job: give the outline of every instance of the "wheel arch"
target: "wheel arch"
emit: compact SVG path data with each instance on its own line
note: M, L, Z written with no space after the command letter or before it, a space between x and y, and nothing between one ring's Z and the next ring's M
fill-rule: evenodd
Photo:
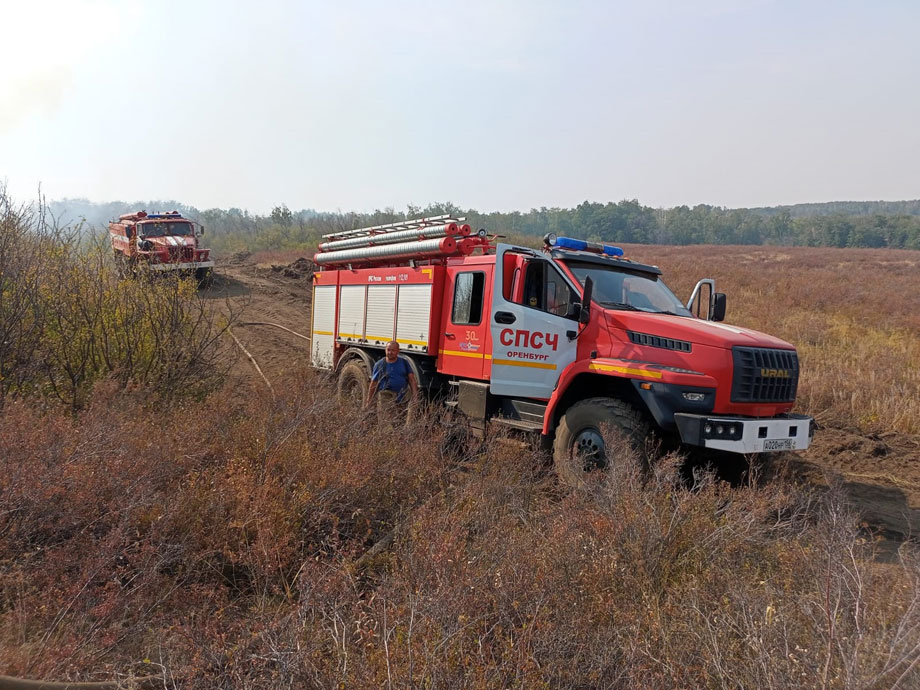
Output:
M401 352L400 357L407 361L420 389L429 394L440 390L441 382L436 371L433 358L409 352ZM346 364L353 361L360 361L366 367L368 378L372 374L375 363L385 355L382 349L375 353L359 347L348 347L340 356L334 369L335 374L338 375Z
M369 378L372 373L375 360L369 354L361 348L351 347L344 351L339 358L334 370L337 376L340 373L345 364L357 360L361 362L365 367Z
M550 402L544 422L543 435L549 438L554 437L556 428L565 412L574 404L585 399L597 397L607 397L619 399L629 403L651 419L652 418L647 406L638 394L631 380L624 377L586 372L582 372L571 378L562 392Z

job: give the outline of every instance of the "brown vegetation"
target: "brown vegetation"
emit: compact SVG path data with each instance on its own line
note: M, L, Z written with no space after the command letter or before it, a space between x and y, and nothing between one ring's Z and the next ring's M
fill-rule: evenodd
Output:
M264 365L277 393L273 399L261 383L245 388L235 376L214 391L213 368L198 368L204 379L176 379L167 395L150 379L124 375L123 349L99 343L125 328L124 314L134 314L142 334L175 333L188 340L189 352L217 353L216 325L186 330L188 321L155 321L156 303L113 308L103 263L84 275L29 283L6 255L0 255L0 285L8 296L64 287L87 291L56 306L67 319L30 321L21 310L1 312L0 327L22 335L6 357L7 398L0 414L0 671L31 678L94 680L159 675L166 687L512 687L911 688L920 683L920 562L908 545L892 563L878 562L872 537L838 491L816 493L779 477L730 485L703 473L689 489L674 458L664 458L648 476L625 454L583 491L562 490L540 453L508 438L459 443L458 425L434 409L408 429L387 430L335 401L330 381L297 366L298 338L275 328L270 343L256 327L233 329ZM729 321L773 333L798 344L802 357L801 409L815 414L826 428L837 424L873 433L916 432L917 366L915 300L904 265L886 275L887 261L920 261L918 254L810 249L631 247L633 257L662 265L675 292L686 295L700 274L714 275L729 296ZM100 354L77 390L59 406L22 343L35 322L53 330L76 324L56 345L63 351L111 352L113 366ZM243 320L277 320L302 333L308 315L302 277L290 277L292 293L279 289L284 272L270 269L297 257L266 255L257 278L266 286ZM182 285L156 284L178 312L214 314L221 300L203 300ZM253 298L234 267L217 279L215 291ZM49 303L19 297L28 309ZM94 255L76 252L73 267Z
M649 479L624 455L588 492L563 492L537 453L496 438L478 447L453 445L439 416L427 416L410 430L386 430L335 403L329 385L306 374L289 382L277 400L223 392L206 401L152 407L138 395L105 388L77 418L36 410L21 402L8 404L0 423L0 652L8 674L52 678L161 670L178 687L593 687L911 687L916 681L920 630L920 570L907 551L896 566L872 563L873 546L858 530L858 518L833 497L817 498L778 480L735 487L700 476L693 491L681 487L674 460L665 459ZM353 565L377 540L395 528L394 545L360 570Z

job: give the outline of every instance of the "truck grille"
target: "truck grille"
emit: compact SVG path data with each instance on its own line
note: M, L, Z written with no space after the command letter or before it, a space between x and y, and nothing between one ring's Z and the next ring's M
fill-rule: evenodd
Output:
M178 246L169 246L169 256L171 261L194 261L194 247Z
M791 402L795 400L799 371L797 353L793 350L745 347L736 346L732 348L734 366L731 397L732 402Z

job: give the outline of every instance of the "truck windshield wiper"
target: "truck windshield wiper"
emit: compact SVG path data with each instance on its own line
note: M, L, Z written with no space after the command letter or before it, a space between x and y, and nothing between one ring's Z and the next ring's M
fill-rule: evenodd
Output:
M627 303L606 301L601 301L600 304L605 306L609 306L618 309L633 311L644 311L633 305Z

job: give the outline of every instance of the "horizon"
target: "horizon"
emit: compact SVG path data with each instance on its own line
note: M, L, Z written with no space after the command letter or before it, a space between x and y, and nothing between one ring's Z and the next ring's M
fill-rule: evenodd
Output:
M48 199L45 203L65 205L69 202L102 206L122 204L129 212L139 205L150 206L151 202L164 204L164 208L136 208L155 213L165 211L167 206L177 205L203 212L214 210L230 211L234 209L253 216L269 216L274 208L286 208L293 213L311 212L318 214L373 214L379 212L401 214L407 214L408 207L402 209L389 206L385 208L334 210L306 207L297 207L283 201L270 208L257 211L236 206L214 207L201 206L178 199L167 199L137 200L130 202L118 199L103 201L96 201L82 197L69 197L60 199ZM641 199L599 200L586 199L572 206L563 207L538 206L505 210L487 209L480 209L473 207L459 207L464 212L474 212L481 215L523 213L545 210L572 210L583 204L618 204L624 202L635 202L644 207L659 211L666 211L683 206L691 209L699 206L703 206L726 211L747 211L841 204L895 204L920 202L920 197L911 199L841 199L760 206L721 206L705 202L663 207L644 204ZM448 200L444 202L430 202L418 206L422 209L442 203L453 203ZM18 202L33 203L20 199L14 199Z

